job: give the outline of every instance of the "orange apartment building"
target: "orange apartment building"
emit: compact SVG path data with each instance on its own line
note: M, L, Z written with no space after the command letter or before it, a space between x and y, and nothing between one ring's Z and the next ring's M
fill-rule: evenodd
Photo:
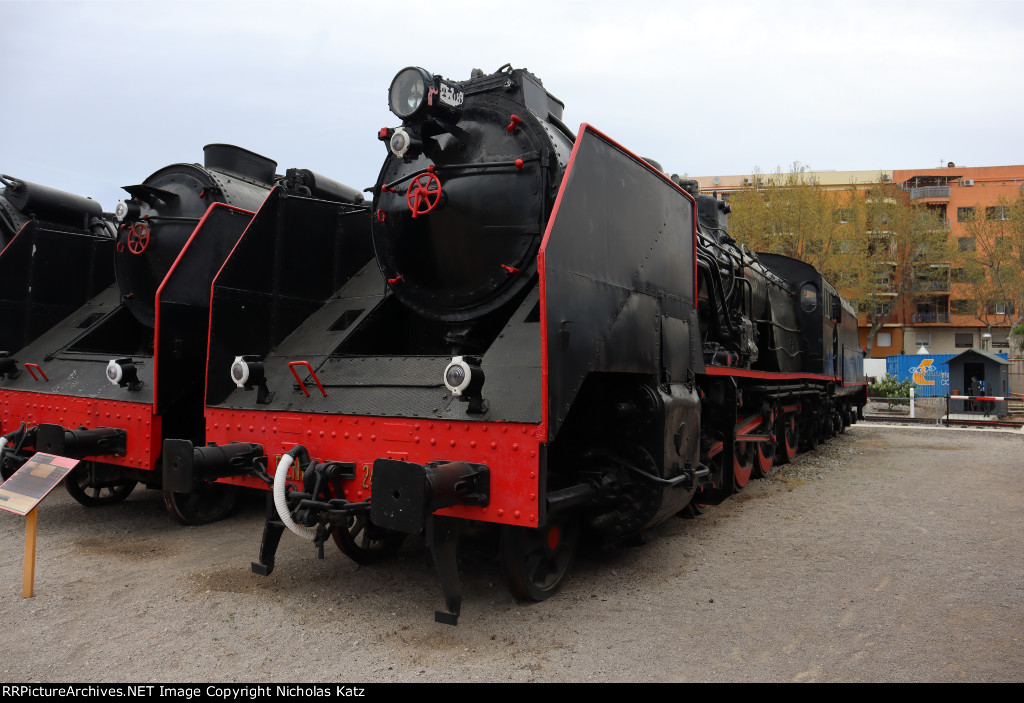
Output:
M949 264L934 264L945 271L914 288L912 295L906 296L876 336L872 351L873 359L895 354L915 354L923 346L932 354L955 354L971 348L987 350L996 353L1008 351L1008 337L1013 310L998 306L979 320L979 302L970 299L968 287L958 281L958 271ZM898 184L909 193L910 201L927 207L945 224L952 247L961 249L976 246L963 227L971 217L1001 217L1006 215L997 207L1000 199L1014 200L1024 192L1024 165L975 167L960 167L950 163L943 168L858 171L809 171L805 173L827 188L867 187L880 181ZM730 193L750 186L756 176L696 176L703 192L717 191L726 199ZM863 314L861 320L861 345L866 347L869 327Z

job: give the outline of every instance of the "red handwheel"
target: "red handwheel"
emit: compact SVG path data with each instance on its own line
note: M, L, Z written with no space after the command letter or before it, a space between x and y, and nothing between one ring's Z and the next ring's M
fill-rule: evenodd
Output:
M421 173L410 184L405 196L413 218L431 212L438 204L442 191L440 179L433 173Z
M141 222L133 223L127 239L127 245L130 252L136 255L142 254L148 247L150 240L150 232L148 227Z

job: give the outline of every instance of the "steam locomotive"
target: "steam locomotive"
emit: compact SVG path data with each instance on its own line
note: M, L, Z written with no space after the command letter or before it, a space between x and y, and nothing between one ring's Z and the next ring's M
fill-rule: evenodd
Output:
M276 162L239 147L215 143L205 147L205 164L174 164L158 170L140 184L124 187L130 197L119 203L113 215L102 219L97 205L87 214L106 223L103 236L65 228L22 228L0 255L0 298L14 332L2 340L0 399L0 467L6 478L37 451L84 459L65 481L69 493L87 507L122 502L140 481L152 488L161 487L161 447L165 435L203 440L203 402L210 282L260 204L274 185L348 202L362 201L362 194L305 169L290 169L284 177L275 175ZM216 520L231 509L239 491L236 486L210 483L175 492L164 489L164 501L171 514L186 525ZM7 200L16 199L22 188L7 188Z
M109 219L104 218L101 205L91 199L3 174L0 178L4 188L0 195L0 252L26 224L35 227L41 226L80 233L90 232L105 237L114 237L114 231Z
M113 281L112 258L95 255L101 250L112 252L116 232L111 217L103 213L101 205L91 199L3 174L0 178L4 188L0 196L0 253L11 245L10 252L3 254L5 262L21 257L30 267L17 273L0 276L0 313L4 322L0 329L0 377L19 373L10 357L11 351L19 349L31 338L66 316L91 295L90 291L101 289Z
M670 178L587 124L574 133L562 122L563 106L530 71L506 67L454 82L414 66L398 72L389 89L389 107L402 124L378 131L388 152L374 187L371 217L365 219L329 203L273 191L212 284L204 447L183 438L165 441L164 484L185 487L212 480L241 485L269 484L273 491L255 572L268 575L285 529L315 543L321 557L328 538L360 564L394 553L407 535L424 532L443 586L445 604L436 621L457 625L462 598L455 558L460 534L470 521L499 528L501 571L512 594L521 599L544 600L563 583L584 528L613 539L634 536L673 515L722 501L757 477L855 421L866 400L855 312L811 266L784 257L754 255L728 235L728 205L686 181ZM292 227L295 217L320 226Z

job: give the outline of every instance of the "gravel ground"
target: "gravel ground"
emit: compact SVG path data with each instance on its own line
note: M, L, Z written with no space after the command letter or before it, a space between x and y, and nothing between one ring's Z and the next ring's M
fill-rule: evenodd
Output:
M897 428L863 423L694 520L671 519L637 546L585 550L563 590L543 604L519 605L504 591L489 541L466 544L461 552L465 598L458 628L433 623L442 596L422 539L408 541L393 560L361 569L332 549L319 561L312 546L286 533L271 577L250 573L262 529L262 498L255 497L228 521L199 528L177 527L164 513L159 493L139 489L121 506L90 510L79 506L59 487L40 507L35 599L21 599L24 520L7 512L0 516L0 620L3 624L3 682L110 682L665 681L1021 681L1024 677L1024 556L1020 539L1024 435L1013 433L923 427Z

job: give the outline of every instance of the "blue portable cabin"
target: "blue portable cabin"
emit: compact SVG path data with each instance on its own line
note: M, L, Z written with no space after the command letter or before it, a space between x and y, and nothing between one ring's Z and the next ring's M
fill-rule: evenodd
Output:
M949 354L930 354L926 355L891 355L886 357L886 373L895 376L899 382L909 380L915 384L915 396L920 397L941 397L949 395L950 383L948 367L942 366L955 355Z

